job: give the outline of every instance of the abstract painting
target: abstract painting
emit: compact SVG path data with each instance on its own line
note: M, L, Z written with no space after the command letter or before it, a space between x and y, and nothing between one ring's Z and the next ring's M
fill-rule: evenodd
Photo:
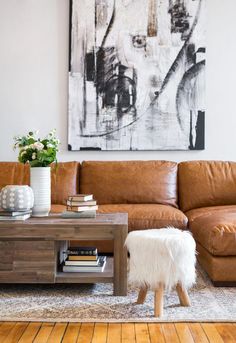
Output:
M204 150L205 140L205 55L206 51L205 40L205 0L71 0L70 23L69 89L68 150Z

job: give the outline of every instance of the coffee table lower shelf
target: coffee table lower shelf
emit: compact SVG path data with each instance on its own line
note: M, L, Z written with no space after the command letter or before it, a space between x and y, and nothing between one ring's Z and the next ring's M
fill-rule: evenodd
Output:
M58 271L55 276L55 283L99 283L97 282L104 283L111 283L114 281L113 272L113 258L108 256L107 261L103 272L96 272L84 273L80 272L74 273L64 272Z

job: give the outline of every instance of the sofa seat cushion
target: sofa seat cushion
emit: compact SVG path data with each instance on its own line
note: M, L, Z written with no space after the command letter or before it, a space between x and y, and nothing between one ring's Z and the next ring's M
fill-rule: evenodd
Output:
M165 205L153 204L111 204L109 205L99 205L98 212L102 213L121 212L128 213L129 231L156 228L160 228L168 226L172 226L183 229L187 228L187 219L185 215L179 210L173 207Z
M213 255L218 256L236 256L236 205L230 205L226 206L215 206L196 209L186 212L189 222L189 227L196 241L200 244Z
M56 204L52 204L51 207L51 211L49 212L54 213L61 213L66 210L66 206L64 205Z

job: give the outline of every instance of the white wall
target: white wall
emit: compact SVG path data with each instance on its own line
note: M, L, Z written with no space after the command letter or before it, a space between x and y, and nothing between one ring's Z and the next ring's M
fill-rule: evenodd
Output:
M145 159L165 159L177 161L195 159L213 159L236 160L236 22L235 18L236 0L208 0L207 29L207 100L206 123L206 147L205 151L167 152L72 152L67 151L67 81L68 59L69 9L69 0L0 0L0 161L15 161L18 155L12 150L13 136L17 134L22 134L34 129L39 129L43 136L51 129L55 127L62 142L59 161L94 159L100 160Z

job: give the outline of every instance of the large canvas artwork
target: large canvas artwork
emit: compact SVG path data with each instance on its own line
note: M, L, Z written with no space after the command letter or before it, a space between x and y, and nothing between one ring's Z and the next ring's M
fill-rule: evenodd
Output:
M70 41L68 146L70 150L204 150L205 111L205 0L71 0L71 28Z

